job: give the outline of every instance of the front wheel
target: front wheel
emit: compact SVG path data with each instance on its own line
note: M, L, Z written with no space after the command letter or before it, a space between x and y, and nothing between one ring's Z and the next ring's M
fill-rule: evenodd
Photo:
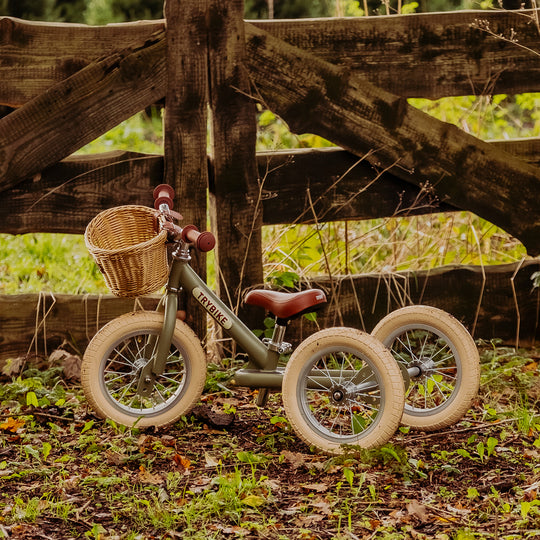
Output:
M163 324L163 313L139 311L121 316L108 323L92 339L84 355L81 371L81 382L86 397L90 405L101 418L109 418L122 425L144 427L170 424L189 411L201 397L206 377L206 361L204 352L194 332L184 322L176 321L172 342L167 358L164 372L155 378L152 391L142 396L137 390L142 369L152 360Z
M386 348L370 335L351 328L331 328L317 332L302 342L292 355L285 370L282 389L285 412L294 430L308 445L312 445L324 453L336 455L344 452L347 446L370 448L385 444L393 435L398 427L403 412L404 398L404 386L400 369Z
M480 378L479 354L472 337L459 321L444 311L430 306L408 306L392 312L380 321L371 334L388 347L394 357L408 373L410 384L406 391L406 400L402 423L416 429L431 431L447 427L457 422L468 410L478 391Z

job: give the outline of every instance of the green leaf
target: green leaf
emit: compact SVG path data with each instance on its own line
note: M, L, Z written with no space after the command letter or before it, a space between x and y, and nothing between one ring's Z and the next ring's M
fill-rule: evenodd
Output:
M242 504L255 508L261 506L265 503L265 499L260 496L252 494L247 496L241 500Z
M275 319L270 317L266 317L263 322L265 328L269 329L274 328L275 324Z
M94 420L90 420L86 422L81 431L81 435L82 434L84 433L92 428L95 422Z
M23 447L27 457L31 456L34 458L39 460L39 452L31 446L30 445L26 445Z
M520 504L520 509L521 515L523 519L526 519L530 511L532 506L530 502L528 501L522 501Z
M39 403L36 395L34 391L29 391L26 396L26 403L28 406L39 407Z
M354 472L351 468L347 467L343 468L343 473L346 480L349 484L349 485L352 490L354 478Z
M43 460L45 460L46 461L52 449L52 447L50 443L46 442L44 444L43 442L42 452Z
M402 7L401 13L404 14L408 14L415 13L417 8L419 7L419 3L417 2L409 2L411 3L404 4Z
M264 110L260 115L258 121L259 125L264 127L269 125L275 121L276 120L276 116L271 111L267 110Z
M493 454L498 443L498 439L493 437L489 437L486 444L488 455L489 458Z
M244 463L253 464L263 463L268 461L268 457L262 454L256 454L250 451L241 451L236 454L238 460Z

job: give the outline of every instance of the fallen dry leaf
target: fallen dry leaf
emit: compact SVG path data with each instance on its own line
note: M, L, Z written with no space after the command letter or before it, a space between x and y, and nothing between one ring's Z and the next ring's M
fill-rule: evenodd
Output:
M410 515L419 519L423 523L429 522L429 516L426 507L418 502L417 500L411 500L407 505L407 511Z
M49 364L61 366L63 369L64 377L69 380L76 381L80 381L81 365L81 358L78 356L70 353L63 349L55 349L49 356Z
M184 456L180 454L175 454L173 458L173 460L175 463L178 469L185 472L189 470L191 465L191 461L187 458Z
M150 473L142 464L139 468L138 478L140 482L144 484L159 485L163 483L164 481L163 477L159 474Z
M26 361L26 357L22 357L13 358L6 360L5 364L2 368L2 373L7 376L11 377L20 373Z
M280 453L285 459L289 463L293 466L293 469L296 469L304 465L305 465L306 457L304 454L292 452L287 450L285 450Z
M66 379L74 381L80 381L81 377L81 358L78 356L72 355L68 355L64 358L63 365L63 372Z
M313 483L309 484L303 484L301 485L302 489L306 490L307 491L314 491L320 493L328 491L329 487L328 484L324 483Z
M215 458L209 454L205 452L205 467L208 468L213 468L218 466L221 464L221 460Z
M22 419L15 419L11 417L8 417L6 421L0 423L0 429L6 431L12 432L13 433L17 433L18 430L24 426L25 421Z

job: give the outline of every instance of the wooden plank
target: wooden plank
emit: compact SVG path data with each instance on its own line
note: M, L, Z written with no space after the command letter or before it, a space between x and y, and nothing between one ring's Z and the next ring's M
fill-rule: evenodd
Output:
M146 21L98 26L90 26L78 24L32 22L8 17L0 17L0 104L18 107L38 96L54 85L73 75L96 60L126 49L138 48L148 40L152 40L155 33L164 30L164 21Z
M165 42L161 33L150 43L139 49L129 49L109 56L86 67L0 120L0 191L12 187L22 180L36 174L60 160L132 115L162 98L165 85Z
M274 152L262 152L258 154L259 173L263 186L263 224L308 223L316 219L320 222L339 220L368 219L396 216L406 216L460 210L456 206L443 202L430 191L411 184L397 177L389 171L380 173L367 162L340 148L321 148ZM540 139L523 139L511 141L488 141L494 148L501 149L532 163L540 164Z
M222 299L230 304L236 312L239 308L242 289L263 282L261 254L261 212L255 155L256 133L256 113L255 104L248 95L250 90L248 73L243 66L245 60L243 10L243 0L232 0L225 2L218 0L209 0L208 14L209 60L210 79L209 100L211 111L211 124L210 165L212 169L211 207L212 211L213 229L217 234L216 265L219 269L219 292ZM253 309L247 308L246 313Z
M89 156L73 156L45 170L35 178L24 180L12 188L2 192L0 208L0 232L4 233L19 234L31 232L83 233L88 223L96 214L105 209L125 204L141 204L149 206L153 205L152 192L154 187L163 181L163 157L146 155L129 152L119 151Z
M540 46L540 35L531 10L514 12L490 11L466 11L321 20L311 19L280 21L250 21L257 27L290 44L312 53L327 61L345 67L349 73L360 73L375 85L400 96L436 99L441 97L461 95L535 92L540 90L540 65L538 61Z
M335 278L332 284L326 279L319 278L311 284L329 291L329 304L318 316L318 324L323 328L341 324L370 331L383 316L396 308L413 303L432 305L450 312L464 323L477 339L499 338L515 346L517 337L520 345L537 344L540 337L539 319L540 289L531 290L531 275L540 270L540 262L531 260L516 264L487 267L462 266L448 267L415 273L375 274ZM111 319L138 307L134 300L95 295L79 296L44 293L21 295L0 295L0 360L26 355L49 353L65 341L83 353L88 341L99 328ZM315 325L302 318L294 322L287 338L295 343L316 330ZM140 299L144 309L154 309L158 298L153 296Z
M247 24L247 65L260 99L272 110L284 118L295 133L309 132L321 135L357 155L366 157L372 165L380 170L391 168L395 175L418 186L428 186L443 201L473 212L499 226L522 241L532 255L540 254L540 212L537 202L540 191L540 169L465 133L457 127L437 120L409 105L406 100L374 86L365 79L289 45L265 32Z
M313 214L307 194L309 188L319 221L350 219L366 219L404 214L411 215L439 211L450 211L458 208L442 202L389 172L385 172L373 182L377 175L373 168L350 153L339 148L299 149L277 152L262 152L257 154L258 174L262 181L263 225L313 221ZM0 232L16 234L36 232L83 233L87 223L101 210L123 204L137 204L152 205L151 192L156 185L163 181L163 156L118 151L88 156L72 156L42 172L38 181L29 179L2 193L2 203L0 207ZM508 141L490 141L492 145L532 163L540 163L540 138ZM179 199L183 201L181 211L188 216L184 210L186 199Z
M423 304L435 306L450 313L463 322L476 339L482 338L487 340L498 338L515 345L518 340L522 345L538 343L540 336L540 288L532 290L531 274L540 270L540 261L528 260L520 263L484 267L476 266L449 266L421 272L403 272L339 277L331 284L329 279L318 278L311 284L335 293L324 311L319 312L318 323L323 327L330 327L338 323L369 331L390 311L409 304ZM302 328L298 322L295 329L297 339L302 338Z
M416 215L457 210L454 206L442 202L428 190L424 190L400 179L390 173L377 171L367 162L340 148L327 148L263 153L258 154L259 174L262 179L263 225L298 223L306 223Z
M205 2L184 0L168 0L165 4L165 14L167 22L167 83L164 144L165 150L165 172L164 181L175 188L177 209L184 216L184 224L193 224L201 230L206 230L207 218L208 171L207 162L207 129L208 55L205 24L207 7ZM204 337L206 333L206 316L190 308L196 300L188 297L183 300L187 303L186 311L190 314L199 314L190 322L199 336ZM206 278L206 255L193 251L194 267L202 278Z
M338 19L309 19L289 21L251 21L259 27L293 45L308 50L326 60L344 66L352 73L362 73L373 83L393 93L407 97L425 97L433 99L448 95L534 92L540 90L540 69L537 60L540 36L530 17L531 11L459 11L455 12ZM38 23L0 17L0 104L20 106L92 62L115 51L131 47L136 43L140 46L156 32L164 29L164 21L150 21L93 27L83 25ZM490 32L504 35L502 39L474 27L476 19L488 21ZM518 43L508 40L514 30Z
M115 298L111 295L74 295L43 293L42 294L0 295L0 360L26 355L34 356L50 352L65 342L79 352L83 353L88 342L99 328L112 319L124 313L143 307L150 310L155 309L159 298L155 296L144 297L136 300Z

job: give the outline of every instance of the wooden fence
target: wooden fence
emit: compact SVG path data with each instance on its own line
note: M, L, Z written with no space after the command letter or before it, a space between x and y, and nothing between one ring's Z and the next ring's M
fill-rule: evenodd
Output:
M537 11L477 11L348 19L244 22L242 0L167 0L164 20L91 27L82 25L38 23L0 17L0 233L51 232L82 233L89 220L102 209L120 204L151 204L151 188L165 180L175 187L184 219L205 229L208 213L218 240L217 256L222 276L219 293L237 308L242 290L262 282L261 227L266 224L335 220L359 219L462 209L471 211L498 225L521 240L532 257L540 254L540 139L483 142L408 105L406 98L540 91L540 35ZM444 268L429 272L340 277L320 281L331 294L331 304L318 320L322 326L339 323L369 330L389 310L415 301L440 306L464 321L477 337L535 342L539 332L539 292L532 288L531 275L540 269L536 258L515 265ZM40 294L0 297L0 359L52 347L67 339L82 350L97 328L115 315L133 308L133 302L107 297ZM94 156L72 156L73 152L137 112L165 98L166 107L164 157L118 152ZM339 148L256 154L256 101L282 116L294 132L316 133L334 142ZM191 320L199 333L205 332L205 320L197 318ZM140 305L155 306L155 298L144 298ZM421 195L429 186L429 206ZM207 141L208 126L212 135L209 151Z

